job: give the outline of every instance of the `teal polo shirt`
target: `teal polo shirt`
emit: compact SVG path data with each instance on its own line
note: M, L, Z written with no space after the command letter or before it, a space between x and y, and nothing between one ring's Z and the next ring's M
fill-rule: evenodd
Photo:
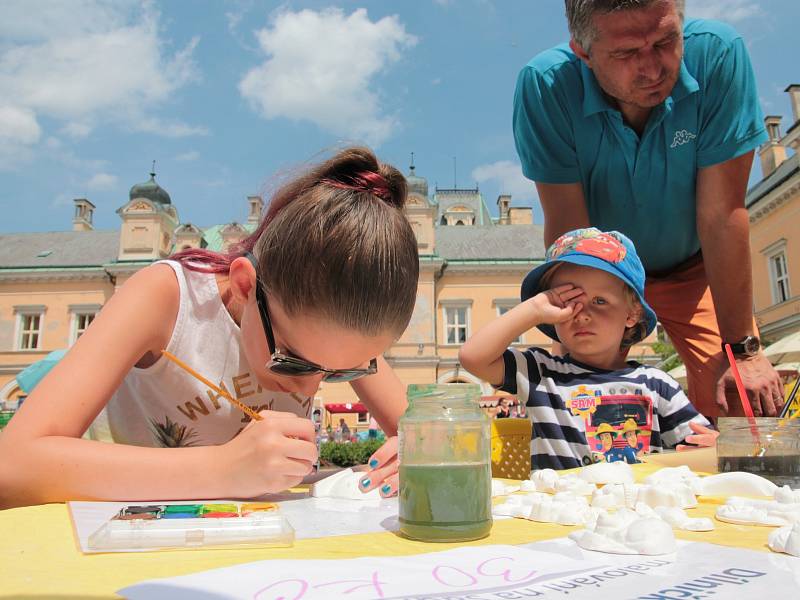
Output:
M604 230L620 230L633 240L647 272L667 270L695 254L700 248L696 225L696 183L697 169L721 163L754 149L767 140L752 67L743 40L731 26L713 21L691 20L684 24L685 51L680 74L669 98L653 109L641 137L623 122L621 113L611 105L590 69L564 44L538 54L520 71L514 99L513 132L524 175L533 181L557 184L581 182L591 225Z

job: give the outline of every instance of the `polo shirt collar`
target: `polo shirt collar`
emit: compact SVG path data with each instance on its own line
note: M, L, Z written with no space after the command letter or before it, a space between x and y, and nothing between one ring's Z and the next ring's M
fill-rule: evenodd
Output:
M610 104L607 99L591 69L587 67L582 60L580 64L584 95L583 100L583 116L587 117L600 112L619 110ZM699 85L697 81L689 72L682 59L678 78L670 96L663 103L668 107L688 96L699 91Z

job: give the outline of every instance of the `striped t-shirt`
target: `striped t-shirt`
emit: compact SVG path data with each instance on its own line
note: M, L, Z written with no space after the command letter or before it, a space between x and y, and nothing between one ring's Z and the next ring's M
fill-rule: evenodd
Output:
M623 369L612 371L590 367L569 357L555 357L540 348L530 348L523 351L511 347L504 352L505 375L501 389L516 395L520 403L524 403L533 425L531 448L533 469L566 469L590 464L599 447L592 447L587 439L587 429L596 429L598 422L609 422L618 429L629 414L612 410L620 398L642 399L640 406L652 407L647 414L635 415L641 423L647 422L643 429L650 429L649 451L657 451L674 446L690 434L689 420L708 426L708 421L696 410L675 380L661 370L632 361ZM614 415L623 415L614 423ZM591 435L593 445L599 442Z

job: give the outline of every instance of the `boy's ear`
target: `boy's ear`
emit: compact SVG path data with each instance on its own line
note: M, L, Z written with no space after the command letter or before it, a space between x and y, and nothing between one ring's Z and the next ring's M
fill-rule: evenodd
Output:
M637 304L636 306L632 306L627 316L626 321L626 328L630 328L636 325L641 319L642 321L643 311L642 307Z
M254 289L256 281L256 272L254 267L250 260L245 257L238 257L231 262L229 273L229 283L231 292L237 301L243 303L247 301Z

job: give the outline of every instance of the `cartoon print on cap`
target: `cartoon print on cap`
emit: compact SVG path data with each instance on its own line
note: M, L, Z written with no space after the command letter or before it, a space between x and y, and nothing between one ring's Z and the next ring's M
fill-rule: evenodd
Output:
M589 228L576 231L577 235L565 235L558 239L548 250L546 260L551 261L570 251L574 251L589 255L615 264L620 262L625 258L627 251L621 240L611 233L601 232L593 228Z

